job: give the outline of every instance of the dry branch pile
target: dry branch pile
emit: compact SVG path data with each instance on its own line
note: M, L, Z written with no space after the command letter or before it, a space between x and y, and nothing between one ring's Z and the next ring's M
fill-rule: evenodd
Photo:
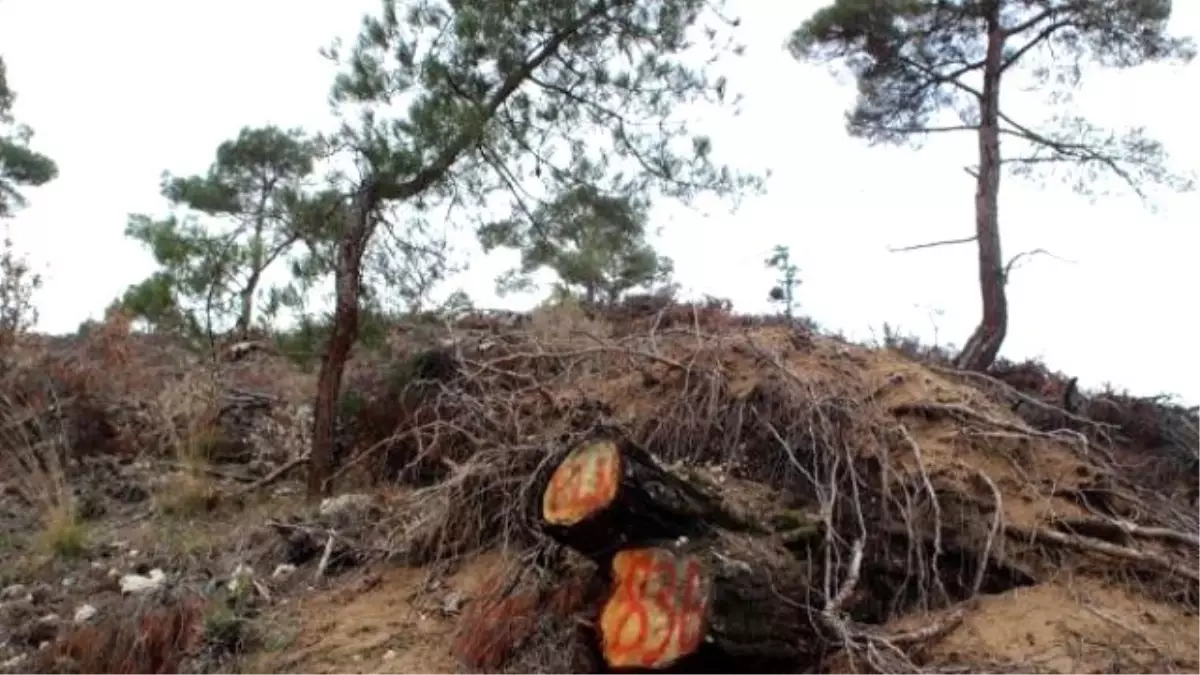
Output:
M1197 524L1194 469L1149 475L1136 464L1175 451L1135 444L1108 423L1016 390L999 379L937 371L885 351L872 351L778 325L748 326L713 315L664 323L662 312L637 331L579 317L459 334L451 345L413 355L380 393L366 396L346 422L343 473L398 477L416 487L371 534L412 563L446 560L498 545L522 554L519 578L540 578L538 589L516 578L475 602L497 607L526 593L525 614L541 612L528 630L506 633L505 654L536 650L538 640L574 637L574 668L789 670L798 668L896 672L984 670L1175 670L1196 668ZM1132 602L1158 623L1118 622L1149 647L1126 659L1110 643L1066 640L1066 619L1047 619L1046 633L1022 632L1007 641L962 636L988 626L989 598L1007 600L1047 589L1070 589L1076 615ZM497 647L477 647L483 624L467 612L459 653L468 666L495 669ZM592 569L589 591L551 608L545 579ZM1033 426L1011 400L1057 414L1070 424ZM1164 645L1154 626L1163 624L1192 637ZM568 666L525 663L521 667L550 670Z

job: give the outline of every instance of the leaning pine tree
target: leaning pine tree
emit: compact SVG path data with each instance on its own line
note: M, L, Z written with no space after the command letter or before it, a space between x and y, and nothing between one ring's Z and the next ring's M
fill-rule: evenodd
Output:
M732 23L709 0L420 0L402 3L387 0L378 16L367 16L352 50L329 50L344 66L332 90L345 122L330 143L352 155L359 171L345 189L350 195L336 229L334 325L319 376L309 480L309 496L324 494L331 474L335 403L347 357L356 339L364 258L387 236L396 250L411 251L421 248L411 235L420 232L428 214L479 213L484 205L509 204L516 219L537 211L541 194L558 194L571 185L587 184L616 194L643 193L687 200L703 192L734 196L758 185L758 180L713 163L708 139L693 134L682 120L688 104L724 101L725 81L711 79L702 68L716 56L740 51L727 39Z

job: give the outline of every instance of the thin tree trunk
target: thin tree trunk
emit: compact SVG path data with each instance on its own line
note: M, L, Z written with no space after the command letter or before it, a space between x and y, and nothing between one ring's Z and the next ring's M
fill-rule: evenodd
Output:
M374 228L374 210L377 203L377 193L374 185L368 184L356 194L339 241L335 259L335 307L333 325L319 373L314 411L313 433L307 480L307 496L311 501L327 495L328 481L333 471L336 406L346 362L357 337L358 328L362 257Z
M265 214L268 200L275 186L275 178L268 178L264 182L258 202L253 234L251 241L251 273L240 295L240 311L236 326L238 337L243 339L247 336L252 319L254 304L254 296L265 265L263 244L265 225Z
M975 208L982 315L980 323L957 358L957 367L968 370L985 371L994 361L1007 334L1007 302L998 221L998 196L1001 168L999 132L999 93L1005 35L996 10L988 19L989 28L982 94L980 103L979 154Z
M254 296L260 279L261 271L257 266L252 272L241 293L240 302L240 311L236 326L237 333L240 339L245 339L248 334L252 319L254 304Z

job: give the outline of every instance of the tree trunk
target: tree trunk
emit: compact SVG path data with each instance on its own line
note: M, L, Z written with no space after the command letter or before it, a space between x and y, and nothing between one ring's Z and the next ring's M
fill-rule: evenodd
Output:
M377 204L376 190L371 183L359 189L355 196L337 246L335 261L335 308L330 338L320 367L314 411L313 433L307 480L307 495L310 500L316 500L327 494L328 482L333 470L334 440L336 404L347 359L357 337L362 258L374 229L374 211Z
M810 584L808 567L786 554L749 538L725 537L676 545L671 543L623 549L612 559L611 570L612 583L595 625L602 659L611 669L679 670L683 672L807 672L822 640L809 613L822 605Z
M722 525L731 529L761 531L766 530L729 511L719 499L660 467L648 453L628 440L611 435L600 435L571 450L552 473L543 492L541 518L543 530L554 539L593 560L603 569L618 550L631 543L711 536L713 526Z
M998 221L998 196L1001 168L999 132L999 94L1005 34L999 20L997 9L988 20L988 41L983 76L982 96L980 101L979 160L975 209L982 315L981 321L957 358L957 367L967 370L985 371L997 357L1007 331L1007 302Z
M248 280L240 295L240 311L236 326L237 336L242 339L247 337L252 320L254 305L254 297L261 274L260 267L254 267Z
M821 605L809 563L798 560L788 548L803 536L820 539L822 531L808 522L770 528L772 505L755 504L756 519L738 513L719 496L719 490L692 482L700 478L662 469L649 454L622 436L603 434L573 448L552 473L542 494L541 517L543 530L559 542L595 561L608 588L595 621L596 650L610 669L677 670L684 672L795 672L810 669L825 640L818 634L810 613Z

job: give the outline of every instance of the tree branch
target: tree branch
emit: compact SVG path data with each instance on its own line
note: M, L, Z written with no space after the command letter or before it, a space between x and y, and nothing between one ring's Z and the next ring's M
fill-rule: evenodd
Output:
M1082 163L1092 161L1101 163L1108 168L1130 187L1140 198L1145 199L1145 195L1132 176L1112 157L1099 152L1086 144L1057 141L1041 134L1019 123L1001 111L997 111L999 119L1011 128L1000 128L1000 133L1021 138L1031 143L1045 147L1062 155L1067 159ZM945 82L981 100L982 93L974 87L958 80L945 80L942 75L915 61L901 57L906 64L924 73L936 82Z
M978 239L974 236L964 238L936 241L896 248L897 247L888 247L888 252L905 252L942 246L963 244L974 242Z
M1074 261L1064 259L1052 253L1045 249L1039 248L1021 252L1013 256L1004 267L1002 274L1002 280L1006 284L1011 273L1015 268L1018 262L1023 258L1031 258L1037 255L1044 255L1069 264L1074 264Z
M519 67L508 74L499 87L478 110L482 122L492 119L504 102L517 91L524 82L569 39L575 35L592 20L608 11L610 4L604 0L600 0L574 22L555 34L534 52L532 56ZM377 198L402 200L417 195L442 178L459 157L479 141L482 126L468 125L440 154L431 164L421 169L410 179L404 182L378 185ZM621 0L613 5L627 5L631 0Z
M1045 41L1054 33L1060 29L1069 26L1073 22L1064 20L1051 24L1040 31L1037 35L1006 58L1003 61L1000 67L1000 72L1002 73L1015 64L1027 53L1036 46Z

